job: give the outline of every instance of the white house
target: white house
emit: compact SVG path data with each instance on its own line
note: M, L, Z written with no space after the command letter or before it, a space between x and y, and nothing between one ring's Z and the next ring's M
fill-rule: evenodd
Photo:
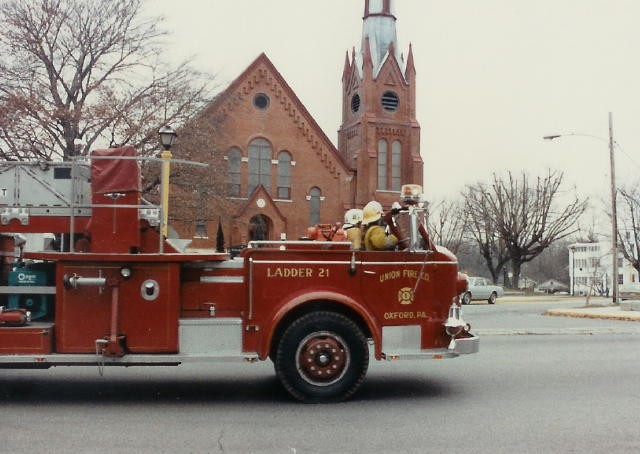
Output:
M598 242L596 243L574 243L569 246L569 261L570 291L572 295L604 295L609 296L612 288L612 276L618 279L620 293L640 291L640 281L638 273L624 257L622 253L618 252L618 262L615 272L612 272L613 266L610 242Z

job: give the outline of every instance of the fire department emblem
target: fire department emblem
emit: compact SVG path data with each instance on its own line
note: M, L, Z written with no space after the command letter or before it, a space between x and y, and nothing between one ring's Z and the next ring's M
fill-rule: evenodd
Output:
M408 305L413 303L413 289L409 287L403 287L405 288L401 288L398 292L398 300L401 305Z

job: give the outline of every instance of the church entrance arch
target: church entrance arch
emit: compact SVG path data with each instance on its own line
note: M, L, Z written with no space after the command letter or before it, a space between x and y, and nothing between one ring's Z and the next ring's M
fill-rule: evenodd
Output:
M250 219L248 227L248 237L250 241L271 240L271 233L273 229L273 222L268 216L261 214L257 214Z

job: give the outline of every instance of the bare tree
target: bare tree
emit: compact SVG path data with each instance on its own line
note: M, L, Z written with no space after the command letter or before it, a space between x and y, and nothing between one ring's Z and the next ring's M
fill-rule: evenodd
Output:
M435 242L446 247L452 252L457 255L462 245L465 231L465 217L464 208L459 201L453 201L444 199L431 205L429 216L429 221L430 231L433 233Z
M562 240L556 241L530 262L524 265L522 269L523 273L528 277L540 283L550 279L554 279L559 280L564 283L569 283L570 278L569 273L569 262L568 247L571 242L566 238Z
M494 174L491 186L476 185L478 196L482 201L481 209L488 211L479 216L491 218L498 238L503 241L508 252L513 278L512 285L517 288L522 266L536 257L553 243L576 232L578 221L587 208L587 201L575 197L559 206L558 200L563 174L549 170L546 176L536 178L533 185L525 172L517 179L510 171L505 179Z
M0 158L16 160L67 158L74 155L87 153L92 146L132 145L142 152L151 142L156 143L156 130L165 122L178 126L200 109L208 91L208 82L185 63L172 68L161 60L162 38L167 34L160 29L161 17L142 17L142 0L5 0L0 3L0 112ZM76 144L82 142L82 149Z
M476 184L467 186L463 194L465 201L464 211L467 222L466 228L466 232L473 240L477 244L480 254L483 258L487 268L491 275L494 284L497 284L500 275L509 258L508 252L505 246L499 235L494 214L489 203L488 193L485 185L478 183Z
M620 250L627 261L629 261L633 268L640 273L640 193L636 185L626 189L619 189L619 193L623 202L620 207L618 218L619 227L618 228L618 243Z
M598 235L598 230L597 223L595 218L593 218L588 225L584 226L578 225L578 230L576 234L575 242L580 243L595 243L599 242Z
M469 237L465 237L456 256L458 260L460 270L471 276L483 276L487 269L487 265L483 256L482 256L475 240Z

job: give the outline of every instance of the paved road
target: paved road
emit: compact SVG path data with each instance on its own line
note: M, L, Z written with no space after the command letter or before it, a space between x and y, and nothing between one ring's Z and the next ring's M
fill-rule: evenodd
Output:
M292 402L276 382L270 363L149 369L139 368L107 370L104 377L99 377L96 369L62 368L45 371L0 371L0 452L23 453L32 452L241 453L251 452L282 453L507 453L550 452L631 453L640 451L640 434L637 422L640 406L640 336L625 322L542 317L543 304L506 303L493 306L475 305L464 309L476 328L484 332L480 354L449 361L374 363L360 393L350 402L334 405L304 405ZM529 331L554 330L562 334L534 335L507 335L514 324ZM594 334L564 333L575 327L603 330Z

